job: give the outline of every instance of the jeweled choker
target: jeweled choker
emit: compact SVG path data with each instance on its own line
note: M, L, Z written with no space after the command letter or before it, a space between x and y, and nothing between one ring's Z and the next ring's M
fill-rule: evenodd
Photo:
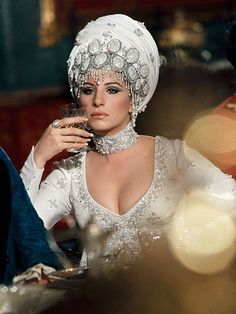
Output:
M95 146L95 150L100 154L104 155L117 153L124 150L128 148L137 142L138 135L134 129L131 123L129 123L125 128L118 133L114 135L108 136L97 136L95 135L93 139Z

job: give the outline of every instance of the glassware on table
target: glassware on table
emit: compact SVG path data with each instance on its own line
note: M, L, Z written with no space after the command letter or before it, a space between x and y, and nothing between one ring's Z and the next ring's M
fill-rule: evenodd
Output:
M82 230L82 238L86 255L87 261L87 265L90 270L90 275L93 277L99 277L103 272L103 265L105 261L104 251L106 243L108 239L112 232L112 230L103 230L100 225L96 223L95 217L90 217L87 223ZM108 260L108 255L107 258Z
M60 107L61 112L61 116L64 118L71 117L87 117L86 114L86 112L77 104L72 102L72 103L65 104ZM89 125L88 126L88 121L83 121L79 123L73 123L66 126L67 128L71 128L73 127L83 129L85 130ZM67 149L68 152L77 153L80 151L80 148L71 148Z

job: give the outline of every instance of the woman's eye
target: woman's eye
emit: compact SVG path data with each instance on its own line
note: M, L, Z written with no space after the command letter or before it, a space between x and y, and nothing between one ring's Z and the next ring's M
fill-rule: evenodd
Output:
M88 87L86 88L82 88L81 93L84 94L89 95L93 93L94 91L92 88Z
M110 94L115 94L119 92L119 90L117 88L111 87L107 89L107 92Z

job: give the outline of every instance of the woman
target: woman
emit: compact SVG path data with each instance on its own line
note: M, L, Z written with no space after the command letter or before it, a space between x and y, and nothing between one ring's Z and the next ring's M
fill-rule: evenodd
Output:
M35 280L41 284L47 282L45 277L49 272L62 267L57 259L56 255L51 250L48 243L46 233L42 222L33 207L26 192L21 179L6 153L0 148L0 224L0 283L6 284L10 284L14 276L21 273L21 275L15 278L15 282ZM22 274L23 270L27 272Z
M158 49L153 38L143 24L123 15L117 14L102 17L90 23L78 34L68 62L69 68L68 72L72 95L87 113L91 132L74 128L66 128L69 124L82 122L85 118L64 118L53 122L47 129L31 153L22 170L22 177L39 215L48 229L64 216L72 213L82 229L91 217L95 218L97 223L103 230L112 232L106 244L105 253L114 254L121 252L125 262L133 261L142 251L142 237L148 235L157 239L163 228L170 220L181 198L189 191L196 189L207 189L211 195L215 195L217 200L222 200L232 205L235 201L235 182L224 174L196 152L188 149L180 140L170 141L159 136L153 137L138 135L134 129L135 121L139 112L143 111L154 92L158 81L159 65ZM39 189L39 184L45 163L61 151L72 147L81 148L81 153L59 162Z

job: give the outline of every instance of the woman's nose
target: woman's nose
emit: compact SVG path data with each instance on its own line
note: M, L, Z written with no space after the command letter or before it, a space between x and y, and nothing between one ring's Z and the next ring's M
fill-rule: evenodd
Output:
M104 105L104 99L103 95L101 91L97 91L94 96L93 105L93 106L98 107Z

